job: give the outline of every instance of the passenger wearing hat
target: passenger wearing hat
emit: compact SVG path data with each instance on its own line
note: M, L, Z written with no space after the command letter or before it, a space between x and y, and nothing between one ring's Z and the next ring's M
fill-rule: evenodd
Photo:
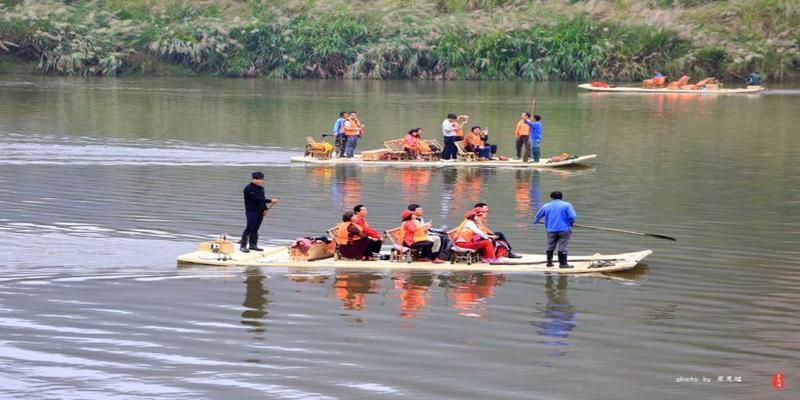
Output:
M430 224L423 224L414 217L414 213L408 210L404 210L401 215L402 221L402 241L405 246L413 249L417 249L420 251L422 258L418 260L424 262L443 263L443 260L439 259L432 250L434 243L428 239L428 231L430 228Z
M480 250L482 254L482 258L484 262L491 262L496 261L495 254L495 249L492 240L497 238L493 235L488 235L481 230L476 221L480 217L484 214L483 208L473 208L464 215L464 220L457 228L455 234L456 239L454 244L458 247L475 250Z
M443 232L435 232L429 229L427 233L428 239L429 241L433 242L432 253L438 258L444 260L449 259L449 253L450 243L447 234ZM414 218L422 224L430 227L430 223L426 223L423 218L424 211L420 205L412 203L407 208L408 211L412 212Z
M247 224L243 232L240 242L240 251L247 253L249 250L260 251L264 251L258 245L258 231L269 208L268 204L277 203L279 199L267 199L265 196L265 191L263 186L264 176L262 172L253 172L251 175L251 182L244 188L243 192Z
M548 237L546 254L548 267L553 266L552 262L555 249L558 247L558 259L560 268L574 268L567 263L567 259L568 243L571 237L572 227L576 221L577 215L572 205L567 202L562 200L563 194L559 191L555 191L550 194L552 200L540 208L535 217L533 223L538 224L543 218Z
M483 213L481 217L476 219L476 223L483 232L491 237L492 235L497 237L492 241L496 248L501 247L506 247L508 251L506 255L507 258L521 258L523 257L512 252L512 247L502 232L496 231L492 231L488 226L488 215L490 211L488 204L483 202L479 202L474 205L474 208L479 208L483 210Z

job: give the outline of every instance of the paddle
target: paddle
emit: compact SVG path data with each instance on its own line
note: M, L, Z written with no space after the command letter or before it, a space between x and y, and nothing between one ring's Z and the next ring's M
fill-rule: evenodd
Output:
M533 98L532 96L531 111L530 113L532 117L533 116L535 108L535 104L536 102L535 95Z
M272 207L267 207L265 211L264 212L263 216L266 217L270 210L276 206L279 202L279 199L275 198L274 201L271 202Z
M573 224L573 226L586 229L598 230L605 231L643 236L647 236L673 241L677 241L677 239L673 237L664 235L631 231L611 228L591 226L578 224ZM540 220L539 224L544 224Z
M597 230L629 234L644 236L648 236L672 241L677 241L677 239L673 237L664 235L650 233L646 233L624 230L611 228L591 226L586 225L574 224L575 227L580 227L580 228Z

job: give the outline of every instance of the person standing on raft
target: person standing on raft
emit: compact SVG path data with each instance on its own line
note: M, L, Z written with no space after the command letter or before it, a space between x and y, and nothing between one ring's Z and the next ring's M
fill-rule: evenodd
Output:
M251 175L251 183L244 187L243 192L247 223L242 235L240 242L240 251L246 253L251 250L256 251L264 251L258 245L258 231L269 208L267 204L277 204L278 199L267 199L265 196L265 191L263 187L264 180L264 176L262 172L253 172Z
M567 261L568 243L571 237L572 231L577 215L572 205L567 202L562 200L563 194L559 191L553 191L550 195L552 200L540 208L532 222L537 225L543 218L548 237L546 254L548 267L554 266L552 262L555 249L558 247L558 252L559 268L574 268Z

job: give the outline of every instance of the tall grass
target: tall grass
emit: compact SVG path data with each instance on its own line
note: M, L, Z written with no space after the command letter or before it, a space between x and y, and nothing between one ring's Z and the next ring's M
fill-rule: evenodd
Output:
M609 6L597 1L455 0L376 0L355 6L343 0L320 2L296 0L265 1L105 0L40 1L0 2L0 54L35 63L40 73L107 76L150 72L155 62L193 73L241 77L392 79L577 80L599 79L632 81L648 76L655 70L671 74L713 75L725 79L739 78L756 69L775 81L800 76L800 7L796 0L731 0L723 2L700 0L620 0ZM653 15L661 16L657 22L646 20Z

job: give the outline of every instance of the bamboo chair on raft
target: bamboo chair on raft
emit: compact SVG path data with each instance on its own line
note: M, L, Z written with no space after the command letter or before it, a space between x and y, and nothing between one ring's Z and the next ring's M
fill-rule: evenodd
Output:
M663 88L665 85L667 77L658 77L656 78L646 79L642 81L642 84L643 88Z
M473 152L467 151L465 145L464 141L455 141L455 145L457 149L457 160L460 161L473 161L471 162L477 161L477 155Z
M410 263L420 258L421 254L419 250L407 247L404 243L401 236L402 232L402 227L398 227L384 231L384 236L390 240L393 245L390 254L390 261Z
M334 254L334 260L341 260L342 258L340 248L340 244L338 241L338 232L339 226L337 225L327 230L328 235L330 236L332 241L335 245Z
M691 77L684 75L677 81L670 82L667 86L668 89L680 89L685 85L687 85Z
M308 156L310 155L318 159L330 159L332 155L334 149L329 143L323 142L316 142L313 137L309 136L305 138L305 152L304 156Z
M460 247L455 244L457 237L457 228L447 231L447 234L451 244L450 251L450 260L451 264L465 262L468 266L473 263L477 263L481 261L481 256L474 250Z
M409 160L410 158L408 154L405 150L402 143L402 139L394 139L396 140L385 141L384 146L390 151L386 154L387 160L396 160L400 161L405 160Z

